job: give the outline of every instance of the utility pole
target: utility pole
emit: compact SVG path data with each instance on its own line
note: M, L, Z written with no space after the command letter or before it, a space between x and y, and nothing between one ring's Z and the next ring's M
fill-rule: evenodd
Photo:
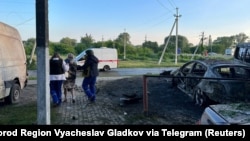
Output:
M212 52L212 39L210 34L209 36L209 42L210 52Z
M104 42L103 44L104 39L103 38L103 34L102 36L102 47L104 47Z
M178 48L178 18L182 16L180 15L178 15L178 7L177 9L176 7L176 12L177 14L173 16L177 17L176 18L176 46L175 50L176 48L175 53L176 51L175 58L175 64L177 64Z
M204 32L202 32L202 36L200 40L200 43L199 44L196 48L195 51L192 56L191 60L193 60L194 57L199 47L200 44L200 46L203 46L203 43L206 38L204 38Z
M48 36L49 32L48 17L48 0L36 0L36 31L37 59L37 89L37 124L40 125L46 125L50 124L50 102L49 81L49 59L48 61L49 55L49 51L48 42L49 44Z
M201 40L202 42L201 41L201 46L202 48L204 44L204 40L207 38L204 37L204 33L203 31ZM203 51L203 53L204 53L204 52Z
M124 29L124 35L123 33L124 43L124 61L126 58L126 29Z
M113 48L115 48L115 40L113 40Z
M160 58L158 62L158 64L160 64L164 55L166 48L171 37L172 32L176 23L176 21L175 21L172 27L171 31L169 35L169 37L166 43Z
M173 30L176 25L176 51L175 60L175 64L177 64L177 59L178 49L177 51L178 47L178 17L181 17L181 15L178 15L178 8L176 8L177 12L177 14L173 16L177 17L176 18L174 23L170 32L169 37L166 43L160 58L158 62L158 64L160 64L164 55L166 48L171 37L172 33Z

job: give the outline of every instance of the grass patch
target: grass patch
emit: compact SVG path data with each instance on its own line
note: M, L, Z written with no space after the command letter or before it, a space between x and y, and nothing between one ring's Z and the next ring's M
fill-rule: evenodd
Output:
M37 77L29 77L28 80L37 80Z
M3 125L29 125L36 124L37 118L37 107L35 102L34 102L23 105L14 105L16 104L10 105L1 105L0 110L0 124Z
M1 104L0 107L0 125L36 125L37 123L37 105L36 101L21 105L17 105L15 104L11 105L7 105ZM56 110L55 112L52 108L51 113L51 123L53 123L58 115L57 116Z
M152 68L167 67L177 67L182 65L184 63L178 63L176 64L172 62L163 62L159 64L158 65L158 61L149 61L133 60L119 60L118 64L118 68Z

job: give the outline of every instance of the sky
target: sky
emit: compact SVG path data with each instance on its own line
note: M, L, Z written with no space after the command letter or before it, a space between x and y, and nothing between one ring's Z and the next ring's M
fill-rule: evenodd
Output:
M53 42L58 42L63 38L68 37L72 39L76 39L79 43L81 38L87 35L91 35L96 42L101 41L114 40L122 33L127 32L130 36L130 40L133 45L141 45L143 42L148 41L156 42L161 46L164 42L164 38L170 35L181 35L186 37L190 43L195 45L199 44L202 33L207 40L210 35L212 41L217 39L217 37L227 37L243 33L250 37L250 0L48 0L48 13L49 35L49 40ZM18 29L24 41L30 38L35 38L36 34L36 0L0 0L0 21L8 24Z

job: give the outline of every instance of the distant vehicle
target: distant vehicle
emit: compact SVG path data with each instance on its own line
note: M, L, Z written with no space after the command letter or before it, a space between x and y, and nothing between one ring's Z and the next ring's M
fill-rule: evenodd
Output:
M0 22L0 99L5 101L4 102L8 104L17 103L19 100L19 96L20 98L21 91L27 84L28 79L28 75L26 65L26 56L22 41L22 40L18 31L18 30L11 26L4 23Z
M208 56L214 56L218 54L214 52L210 52L209 51Z
M233 56L235 51L235 48L229 47L231 48L227 48L225 51L225 55L228 55Z
M76 61L78 66L82 66L83 65L85 60L84 59L85 52L90 49L93 50L95 56L99 59L98 68L99 70L108 71L110 70L118 67L118 56L117 49L113 48L102 47L100 48L89 48L85 50L77 56L76 56L74 60Z
M241 44L237 44L236 47L234 54L234 61L237 63L245 64L250 66L250 43L239 43Z
M211 105L205 108L205 109L197 123L199 125L250 125L250 115L249 117L250 109L250 104L244 103L232 103L230 104L223 104Z
M172 81L173 85L179 89L193 98L195 103L201 106L207 106L210 102L221 103L226 103L250 100L250 81L245 81L250 78L250 67L242 64L237 64L232 61L228 60L222 60L209 59L205 60L197 60L189 61L179 68L169 73L174 77Z

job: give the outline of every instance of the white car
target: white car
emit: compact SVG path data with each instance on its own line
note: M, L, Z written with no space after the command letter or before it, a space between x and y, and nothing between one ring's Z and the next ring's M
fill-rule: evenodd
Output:
M229 104L223 104L211 105L207 107L206 107L200 119L197 123L199 125L250 125L250 103L233 103Z

